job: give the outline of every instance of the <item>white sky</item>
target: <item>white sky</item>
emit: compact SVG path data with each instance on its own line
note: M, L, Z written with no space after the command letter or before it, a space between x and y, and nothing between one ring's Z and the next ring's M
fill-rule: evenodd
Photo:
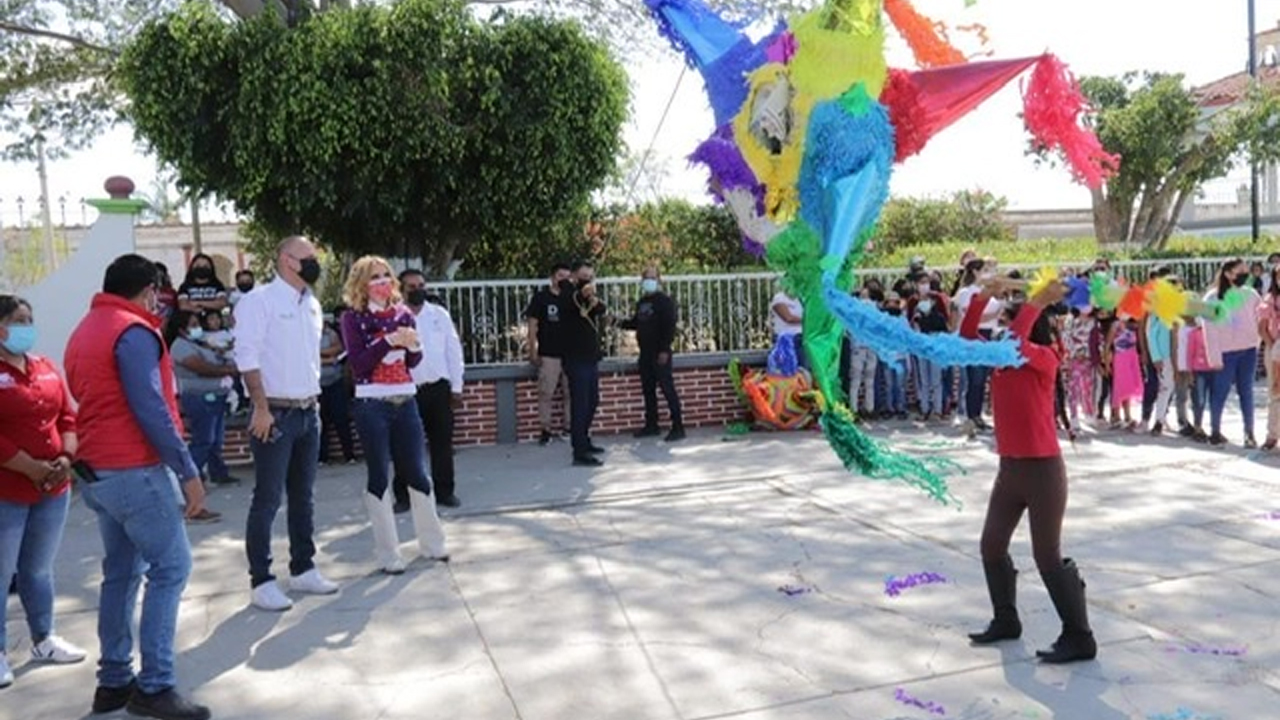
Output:
M1196 85L1242 70L1247 60L1247 0L981 0L966 10L963 0L914 0L918 10L932 17L960 25L976 22L986 25L996 58L1012 58L1054 51L1080 75L1117 74L1131 70L1182 72ZM898 167L891 188L896 195L942 195L958 189L980 187L1008 197L1014 209L1088 207L1088 193L1071 183L1064 169L1038 168L1023 153L1026 135L1018 115L1021 103L1017 81L970 115L935 138L922 154ZM682 160L714 128L699 75L689 70L679 86L673 107L654 144L654 159L667 171L659 189L664 194L697 200L703 199L704 175ZM123 174L133 178L142 192L150 191L156 164L133 145L129 128L121 128L101 138L92 149L49 167L50 196L68 198L68 219L77 220L70 207L82 197L102 196L101 183L108 175ZM652 61L633 65L633 117L626 130L627 143L639 153L647 148L682 69L674 51L665 51ZM16 197L26 196L28 219L40 189L33 165L0 164L0 221L16 223ZM1280 0L1257 0L1259 30L1275 26L1280 17ZM890 65L912 67L909 51L890 29ZM637 196L652 196L646 187Z

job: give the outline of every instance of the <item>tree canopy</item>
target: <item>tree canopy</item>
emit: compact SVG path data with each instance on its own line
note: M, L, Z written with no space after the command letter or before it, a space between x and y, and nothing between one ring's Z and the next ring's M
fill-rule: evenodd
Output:
M1082 89L1095 108L1091 120L1106 151L1121 155L1120 173L1093 192L1094 228L1101 243L1133 243L1156 250L1163 246L1173 232L1182 209L1204 182L1221 176L1246 156L1244 151L1256 151L1259 162L1274 160L1276 152L1278 105L1276 97L1258 90L1239 105L1212 114L1202 110L1181 75L1132 73L1117 77L1088 77L1081 80Z
M453 0L404 0L391 6L364 6L321 13L285 29L273 12L231 23L204 4L192 4L145 26L123 54L116 70L130 100L128 116L162 162L175 167L185 186L226 199L261 226L275 233L306 232L343 251L419 256L439 271L474 242L499 243L504 237L535 234L584 209L591 193L613 171L628 99L624 72L602 45L588 38L575 23L502 15L480 22Z

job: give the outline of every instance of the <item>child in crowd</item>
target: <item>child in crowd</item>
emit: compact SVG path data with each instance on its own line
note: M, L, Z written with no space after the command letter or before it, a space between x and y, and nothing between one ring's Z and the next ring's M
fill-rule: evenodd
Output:
M1175 389L1174 346L1173 334L1168 326L1158 318L1149 316L1146 323L1146 345L1150 360L1150 370L1154 371L1158 378L1158 387L1151 418L1152 422L1150 433L1154 436L1163 435L1169 406Z
M1111 329L1116 322L1114 312L1098 308L1095 313L1096 320L1094 331L1090 339L1090 353L1095 371L1095 386L1097 392L1095 420L1099 423L1105 422L1112 385L1111 371L1106 362L1107 354L1106 345ZM1117 416L1111 415L1110 422L1117 423Z
M1262 449L1272 451L1280 440L1280 266L1271 270L1266 293L1259 307L1259 331L1263 338L1265 351L1264 362L1267 371L1268 387L1268 405L1267 434Z
M1195 326L1195 318L1184 315L1176 326L1173 339L1173 358L1175 374L1175 388L1174 392L1177 417L1179 425L1179 435L1183 437L1193 437L1196 429L1191 422L1187 410L1187 402L1194 389L1195 379L1193 369L1190 362L1190 350L1191 334Z
M928 335L946 333L950 325L950 299L934 285L935 278L929 277L917 285L917 296L909 302L908 309L912 325L918 332ZM935 417L944 418L945 400L943 390L943 368L940 364L919 356L916 360L917 368L917 397L920 407L920 420L925 423Z
M1141 401L1143 385L1138 348L1138 323L1133 318L1121 315L1111 328L1104 346L1104 365L1111 378L1112 429L1120 429L1119 419L1122 415L1125 429L1134 430L1137 426L1132 416L1131 405L1134 400Z
M1070 316L1066 320L1063 337L1066 357L1065 370L1068 397L1067 402L1073 439L1081 430L1079 417L1082 408L1086 417L1093 417L1095 411L1094 394L1095 363L1091 345L1092 338L1097 331L1097 324L1091 308L1072 308Z
M911 362L908 358L902 358L899 362L878 364L882 372L886 392L884 408L881 414L883 418L896 417L900 419L907 419L906 390L906 374ZM886 291L882 309L886 314L899 319L905 323L901 298L897 292Z

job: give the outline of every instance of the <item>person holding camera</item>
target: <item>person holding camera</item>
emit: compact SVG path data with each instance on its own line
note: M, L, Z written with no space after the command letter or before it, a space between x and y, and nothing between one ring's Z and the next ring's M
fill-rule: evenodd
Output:
M594 267L589 261L579 260L574 263L571 271L573 280L562 281L557 299L559 315L564 323L563 334L564 369L569 380L571 408L571 442L574 466L597 467L603 464L599 457L605 450L591 442L590 431L599 401L599 362L602 356L601 346L607 309L598 296L594 280Z

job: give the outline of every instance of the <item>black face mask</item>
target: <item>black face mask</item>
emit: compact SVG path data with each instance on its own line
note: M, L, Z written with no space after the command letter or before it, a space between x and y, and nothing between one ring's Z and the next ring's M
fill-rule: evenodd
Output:
M561 280L558 286L561 293L571 293L575 291L576 287L573 281L565 279L567 280Z
M1242 287L1248 283L1249 279L1249 275L1243 273L1236 276L1233 281L1235 286Z
M299 277L306 283L310 285L316 283L321 275L321 266L319 262L316 258L306 258L300 260Z
M901 316L902 312L902 308L885 308L886 313L892 316Z
M254 288L254 284L250 282L248 283L241 283L237 284L237 288L240 292L244 293L248 293Z
M212 268L201 266L192 269L191 274L194 279L201 280L208 280L214 277L214 273Z
M417 307L425 305L427 298L427 291L422 288L410 290L406 294L406 301L409 305Z

